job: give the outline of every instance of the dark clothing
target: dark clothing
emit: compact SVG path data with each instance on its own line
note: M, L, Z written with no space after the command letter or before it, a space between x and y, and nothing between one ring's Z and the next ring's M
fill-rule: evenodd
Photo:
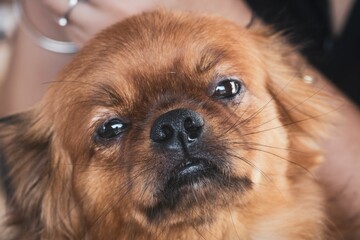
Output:
M360 81L360 0L355 1L348 19L340 36L335 38L331 31L331 24L330 19L329 4L327 0L247 0L248 3L259 17L279 30L283 31L289 37L291 42L302 47L302 52L309 61L355 102L360 106L360 92L356 86Z

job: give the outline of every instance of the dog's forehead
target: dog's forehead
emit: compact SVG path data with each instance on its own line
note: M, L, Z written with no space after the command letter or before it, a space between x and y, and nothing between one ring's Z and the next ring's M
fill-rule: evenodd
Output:
M92 97L105 89L104 97L108 95L109 91L129 99L139 92L139 88L145 89L159 85L181 89L181 87L189 87L188 91L195 86L199 86L203 88L217 76L234 75L245 72L244 69L249 69L244 65L253 65L246 55L249 49L253 49L251 38L247 30L220 18L187 14L180 14L165 12L153 12L131 18L117 24L101 33L87 45L68 68L65 75L61 79L70 82L87 83L77 85L82 88L81 94ZM74 95L76 90L75 84L67 84L72 89L60 90L62 100L65 92ZM178 83L184 84L180 87L175 85ZM160 87L158 93L165 89Z
M196 68L199 70L205 70L213 66L221 60L233 54L235 48L239 48L238 43L242 42L243 53L250 48L245 46L248 41L240 41L248 35L244 29L232 23L214 17L202 16L187 14L180 14L165 12L154 12L134 17L124 21L116 25L104 32L95 39L86 50L93 54L93 58L99 66L128 73L149 72L175 71L176 68L182 67L183 69L187 67Z

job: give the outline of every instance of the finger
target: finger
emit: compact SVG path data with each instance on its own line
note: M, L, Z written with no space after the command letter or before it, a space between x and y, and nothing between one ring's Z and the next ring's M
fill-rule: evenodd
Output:
M83 22L84 17L89 18L89 16L93 17L94 16L95 18L98 11L97 8L85 1L79 1L73 8L67 17L67 20L73 24L78 24L82 22ZM46 6L47 6L54 16L54 18L57 22L61 17L63 17L65 14L69 9L69 1L67 0L42 0ZM81 27L81 24L78 26Z
M67 0L42 0L43 4L49 8L49 9L54 15L58 16L62 16L66 12L69 7L69 1Z
M69 8L70 3L69 0L41 0L44 5L51 11L56 15L59 16L64 15L64 14ZM85 4L93 7L95 6L91 1L87 0L78 0L76 4L77 5L83 5Z
M160 6L160 0L136 0L138 1L130 0L120 0L122 1L116 0L89 0L89 2L98 8L101 9L105 10L105 11L114 13L115 12L120 12L124 14L124 17L153 9Z
M104 13L97 13L96 17L89 18L87 17L77 20L78 24L70 24L65 28L67 35L71 40L75 42L80 46L81 46L86 42L93 37L100 31L108 26L112 19L108 19L108 16Z
M86 42L91 38L91 35L88 34L84 32L84 30L77 27L72 26L70 25L66 30L66 32L71 40L73 42L81 49Z

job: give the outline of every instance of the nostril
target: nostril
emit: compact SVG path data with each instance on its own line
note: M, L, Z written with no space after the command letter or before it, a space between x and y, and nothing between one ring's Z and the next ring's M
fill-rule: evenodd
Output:
M151 135L151 139L156 142L163 142L168 140L171 139L174 134L174 131L172 127L166 124L160 126L156 129L152 129Z
M184 129L186 130L188 137L188 141L192 142L193 141L199 137L201 133L203 124L202 121L197 121L190 117L189 117L185 119L184 124Z
M195 127L196 129L196 127L192 119L193 118L187 117L189 118L186 118L184 122L184 126L185 130L190 131L192 131Z
M169 139L174 135L174 131L172 127L168 125L165 125L161 127L161 129L159 139L160 141L164 141Z
M191 117L187 117L184 121L184 129L188 131L191 131L198 130L200 127L201 129L204 124L203 121L201 118L197 119Z
M191 110L185 109L176 109L165 113L159 116L154 122L151 128L150 133L150 139L155 143L162 144L156 146L162 146L172 150L176 149L181 150L185 145L187 146L195 142L199 139L201 135L205 124L204 120L200 114Z
M201 129L197 129L199 130L193 131L188 133L188 139L187 137L188 142L193 142L197 140L195 139L198 139L201 133Z

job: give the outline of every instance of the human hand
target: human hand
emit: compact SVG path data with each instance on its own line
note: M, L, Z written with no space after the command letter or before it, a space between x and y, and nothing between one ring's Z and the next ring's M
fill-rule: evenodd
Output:
M75 42L80 47L98 32L107 27L121 20L134 14L153 9L156 5L156 1L142 0L137 1L125 0L120 1L116 0L92 0L88 1L80 1L73 9L69 16L69 24L64 27L63 29L70 40ZM68 0L41 0L50 11L54 17L54 21L58 21L63 14L68 10Z
M74 42L80 47L97 33L107 27L132 15L147 11L153 10L159 8L165 8L177 10L196 11L211 13L220 15L244 25L248 22L251 17L251 13L244 2L239 0L139 0L135 1L129 0L89 0L87 1L80 1L71 12L69 18L69 24L63 28L69 39ZM56 21L68 10L68 0L41 0L51 13Z

